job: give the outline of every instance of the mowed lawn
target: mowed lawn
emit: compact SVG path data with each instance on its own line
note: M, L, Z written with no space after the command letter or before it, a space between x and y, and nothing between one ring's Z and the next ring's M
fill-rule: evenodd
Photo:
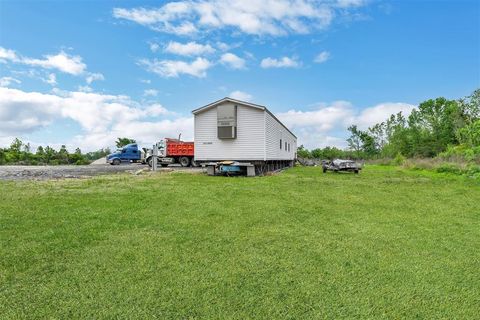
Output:
M250 178L209 177L200 174L166 173L144 176L122 175L98 177L83 180L0 182L0 318L132 318L187 319L262 319L417 318L472 319L480 317L480 182L472 179L435 174L401 171L391 167L369 166L360 175L323 173L320 168L294 168L273 176Z

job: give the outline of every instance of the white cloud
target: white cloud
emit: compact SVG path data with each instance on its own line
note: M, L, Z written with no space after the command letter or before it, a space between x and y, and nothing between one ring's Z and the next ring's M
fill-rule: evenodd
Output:
M356 118L356 124L362 129L366 129L376 124L384 121L392 115L402 111L403 116L408 116L412 111L415 107L414 105L405 103L394 103L389 102L376 105L375 106L363 109L360 114Z
M56 77L57 76L53 73L52 73L48 74L48 75L46 79L43 79L44 82L49 84L53 86L57 84Z
M158 94L158 90L152 89L145 89L143 95L146 96L157 96Z
M360 110L347 101L337 101L330 104L319 104L315 109L306 111L293 109L286 112L275 114L279 119L297 135L299 144L303 144L308 148L331 146L336 146L342 148L346 146L345 141L348 125L357 124L362 131L375 124L386 120L392 114L400 112L407 116L416 107L406 103L384 103L371 107Z
M244 69L245 67L245 60L232 53L226 53L221 56L220 62L223 64L228 66L233 69Z
M0 88L0 136L29 132L49 124L55 118L58 111L58 97L51 95L34 92L28 93L16 89L6 88Z
M165 48L165 52L186 56L196 56L205 54L209 54L215 52L215 50L212 46L208 44L204 45L196 42L189 42L184 44L174 41L170 41Z
M270 57L263 59L261 62L261 67L264 68L295 68L300 66L300 64L295 58L283 57L279 59L271 58Z
M322 51L315 57L314 62L317 63L323 63L330 59L330 53L327 51Z
M143 59L139 61L139 64L145 67L149 71L157 74L163 77L169 78L170 77L177 77L182 74L187 74L192 76L201 78L206 76L206 72L212 65L208 59L198 57L194 61L190 62L181 61L177 60L159 60L155 59L153 60Z
M131 9L115 8L112 15L116 18L132 21L160 32L189 35L204 31L216 30L224 28L228 28L248 34L257 35L267 34L276 36L292 33L305 33L328 27L334 19L336 11L360 6L360 0L326 1L294 0L265 0L259 1L233 0L229 1L219 0L186 0L175 2L171 2L157 8L144 8L140 7Z
M147 84L151 84L151 80L147 79L140 79L140 82L143 83Z
M227 51L231 49L231 46L229 44L222 42L217 42L217 47L222 51Z
M253 96L251 94L237 90L232 92L231 92L229 96L231 98L243 101L247 101L247 102L252 100L253 98Z
M345 8L358 7L365 5L366 0L337 0L337 6L341 8Z
M3 60L9 60L16 61L18 58L14 50L6 49L2 47L0 47L0 59Z
M160 45L156 43L150 43L150 49L152 52L156 52L160 49Z
M45 55L44 59L22 58L21 63L32 66L39 66L43 68L50 69L56 69L65 73L76 75L82 74L86 69L87 65L82 62L82 58L79 56L73 56L69 55L63 51L55 55Z
M84 152L112 145L116 138L120 136L130 136L136 138L141 144L150 145L163 137L176 137L180 133L187 139L193 139L193 118L177 116L159 104L143 105L126 96L79 92L59 92L55 94L46 94L35 92L27 92L15 89L5 88L0 88L0 142L10 143L14 136L22 137L24 134L45 128L63 119L69 119L78 123L82 129L81 134L64 143L73 147L79 146ZM174 119L157 119L173 115Z
M308 111L296 110L290 110L286 112L277 114L278 118L286 125L291 128L304 127L311 127L320 132L326 132L337 127L346 127L354 120L354 110L352 104L346 101L336 101L329 105L321 104L317 109Z
M9 61L36 67L40 67L46 69L56 69L62 72L74 75L78 75L83 74L87 67L83 62L81 57L77 55L70 55L62 51L55 55L45 55L43 59L39 59L27 57L23 57L16 54L15 51L1 47L0 48L0 59L4 61Z
M89 86L88 85L84 86L81 85L77 87L78 91L83 92L90 93L88 92L93 92L93 88L92 88Z
M9 86L14 83L19 84L21 83L21 81L15 78L11 77L3 77L1 78L0 79L0 87L5 87Z
M101 80L105 80L103 74L99 73L89 73L86 78L86 80L87 84L91 84L92 82Z

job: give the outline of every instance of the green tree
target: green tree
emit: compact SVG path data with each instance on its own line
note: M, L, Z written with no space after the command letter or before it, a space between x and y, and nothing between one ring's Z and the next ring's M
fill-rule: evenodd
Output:
M40 145L37 149L36 154L36 158L39 163L45 163L45 152L43 147L41 146Z
M79 165L84 164L88 164L89 162L86 158L81 152L80 148L76 148L75 152L74 153L69 155L69 163Z
M54 149L49 146L46 146L45 149L45 161L48 165L54 159L56 152Z
M120 148L124 146L132 143L136 143L136 140L129 138L125 138L127 137L121 138L119 137L115 143L117 148Z
M107 155L112 153L110 149L111 148L103 148L96 151L90 152L89 151L86 155L85 153L85 158L88 160L96 160L106 156Z
M381 151L387 143L386 124L385 122L380 122L382 123L376 124L368 129L369 135L373 138L374 142L374 145L375 149Z
M302 158L311 158L312 156L309 150L307 149L302 145L300 145L297 149L297 157Z
M18 161L20 161L22 154L22 149L23 143L20 139L16 138L15 138L13 142L11 144L6 154L6 158L7 162L12 163L18 163Z
M354 151L357 155L357 157L359 157L362 150L362 132L358 129L357 125L353 125L347 128L350 133L350 136L347 140L348 146L350 150Z
M463 99L459 99L459 108L463 118L464 118L466 123L470 124L480 119L480 89L476 89L471 95Z
M478 147L480 147L480 120L476 120L476 121L458 130L458 136L461 143L471 148Z
M416 110L413 110L408 120L412 145L411 145L414 155L429 156L434 156L445 150L449 144L459 144L455 133L459 128L465 125L465 120L462 115L458 102L454 100L448 100L442 97L435 99L431 99L421 103Z
M58 162L60 164L68 164L69 162L69 154L67 150L65 145L62 145L58 152L56 153L55 158Z
M318 148L311 150L311 154L312 158L319 159L323 159L324 157L323 158L323 153L322 149Z
M6 153L5 149L1 148L0 149L0 165L6 164L7 160L6 162Z

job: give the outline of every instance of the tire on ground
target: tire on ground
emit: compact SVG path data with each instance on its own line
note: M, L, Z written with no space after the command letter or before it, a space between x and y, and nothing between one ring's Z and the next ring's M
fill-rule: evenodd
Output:
M190 163L190 159L187 157L180 157L179 162L180 163L182 167L188 167Z

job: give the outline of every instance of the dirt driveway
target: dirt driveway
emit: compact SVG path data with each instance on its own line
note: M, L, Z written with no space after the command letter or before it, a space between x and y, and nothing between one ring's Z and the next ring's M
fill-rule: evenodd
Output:
M52 179L73 178L77 178L107 174L114 174L120 172L127 172L134 173L142 169L147 170L148 166L141 164L123 164L115 166L107 164L101 165L70 165L48 166L0 166L0 180L27 180L31 179L40 180ZM188 170L197 172L201 172L202 168L186 168L175 166L169 166L166 170Z

